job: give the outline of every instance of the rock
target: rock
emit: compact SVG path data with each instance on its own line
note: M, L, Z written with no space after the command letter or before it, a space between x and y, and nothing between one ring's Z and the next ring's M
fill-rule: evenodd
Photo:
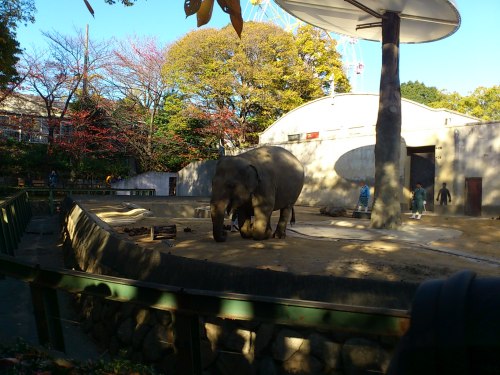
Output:
M200 341L200 345L201 359L203 369L205 369L212 365L216 358L217 353L212 350L211 344L208 340L204 339Z
M171 339L167 328L160 325L156 325L148 332L144 339L143 343L142 350L144 357L147 361L154 362L159 360L162 356L169 348L173 348L173 343L170 341Z
M242 356L237 353L221 352L218 357L216 361L217 374L222 375L256 375L256 370L249 362L246 358Z
M342 347L341 344L328 340L326 337L318 333L312 333L308 338L310 350L310 354L316 357L320 360L325 364L325 370L327 371L341 368L341 351Z
M117 332L117 336L123 344L124 344L128 345L132 343L132 339L134 331L135 324L133 320L130 317L126 319L119 325Z
M273 375L277 375L278 373L277 371L275 362L269 357L264 357L263 359L258 362L257 366L258 370L258 374Z
M149 323L150 315L151 315L150 310L143 308L141 308L137 310L135 316L135 321L137 325L141 325L144 324Z
M325 206L320 208L320 212L321 214L330 216L335 217L345 217L347 216L347 212L345 208L341 207L329 206Z
M150 326L146 324L140 324L142 325L137 325L133 334L132 341L132 347L135 349L139 349L142 347L143 341L145 337L149 332L151 330L151 326Z
M323 366L321 362L313 356L309 355L305 352L297 351L289 358L283 362L283 368L287 374L302 375L316 375L323 374Z
M258 357L268 346L272 340L275 328L275 324L262 323L257 330L256 334L255 349L255 355Z
M210 206L204 206L202 207L198 207L194 209L195 217L196 218L209 218L211 217L210 210Z
M162 325L165 326L170 326L172 322L172 316L171 312L162 310L155 310L155 315L154 313L157 322Z
M219 343L219 341L222 336L222 329L219 325L206 322L208 323L205 323L206 336L211 344L212 348L212 352L217 350L217 346Z
M273 358L283 362L289 359L292 355L296 353L304 343L304 338L297 332L290 329L285 328L280 331L275 340L272 347Z
M362 375L373 372L380 372L385 373L390 361L389 355L382 349L378 343L362 338L353 338L346 341L342 349L342 357L346 375Z

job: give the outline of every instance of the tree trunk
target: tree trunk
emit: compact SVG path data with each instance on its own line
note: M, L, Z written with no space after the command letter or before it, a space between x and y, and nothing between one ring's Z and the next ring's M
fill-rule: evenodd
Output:
M400 193L401 189L400 174L401 120L401 97L399 75L399 50L400 18L397 13L386 12L382 21L382 68L380 86L379 110L376 127L375 164L375 181L374 206L371 218L371 227L378 228L395 229L399 227L401 223Z

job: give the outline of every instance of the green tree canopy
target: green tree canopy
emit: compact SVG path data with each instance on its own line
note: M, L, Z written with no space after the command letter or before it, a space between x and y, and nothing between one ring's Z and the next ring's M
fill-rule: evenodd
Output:
M402 97L422 104L429 105L434 102L440 101L444 98L444 94L435 87L429 87L422 83L418 81L409 81L401 84L401 93Z
M334 51L331 43L326 43L309 29L305 29L298 38L272 24L248 22L240 40L234 37L234 31L228 27L219 30L211 29L198 30L191 32L170 47L163 71L164 77L171 87L182 93L190 103L206 113L232 112L241 129L239 139L231 139L237 145L257 142L257 133L264 130L278 118L292 109L306 102L324 95L332 72L338 64L338 54ZM325 57L321 57L313 52L314 46L325 53ZM331 65L328 71L326 67L329 57ZM340 74L337 80L343 80Z
M36 10L34 4L34 0L0 0L0 90L4 90L8 88L9 84L15 83L20 79L16 67L19 60L19 56L22 52L16 37L16 29L19 23L23 23L34 22L34 14Z
M351 92L351 86L342 66L341 56L337 51L337 42L324 31L309 25L303 25L298 28L295 38L298 47L299 55L313 75L319 77L322 83L322 88L325 94L329 93L332 89L331 84L334 83L334 91L338 93Z
M489 88L483 87L477 87L471 95L463 96L456 92L448 93L445 91L441 91L434 87L429 87L424 84L417 81L413 82L411 81L406 83L401 84L401 89L402 97L427 105L433 108L442 108L451 110L468 115L473 116L485 121L496 121L500 120L500 86L498 85Z
M15 66L19 60L19 55L21 52L19 44L15 38L15 34L12 33L5 21L0 21L0 90L6 89L10 83L19 79L18 73Z

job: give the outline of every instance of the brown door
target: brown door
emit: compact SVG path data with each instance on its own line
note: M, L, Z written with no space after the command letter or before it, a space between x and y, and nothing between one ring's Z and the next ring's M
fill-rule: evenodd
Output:
M465 214L472 216L481 216L482 196L482 178L465 178Z

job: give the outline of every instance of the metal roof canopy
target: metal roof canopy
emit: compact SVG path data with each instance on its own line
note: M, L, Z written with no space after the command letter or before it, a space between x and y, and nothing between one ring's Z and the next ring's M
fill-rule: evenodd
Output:
M438 40L453 34L460 26L460 15L453 0L309 0L273 0L283 9L297 18L307 23L325 30L357 38L381 42L382 38L380 26L382 18L386 12L397 13L401 19L400 38L400 43L420 43Z

